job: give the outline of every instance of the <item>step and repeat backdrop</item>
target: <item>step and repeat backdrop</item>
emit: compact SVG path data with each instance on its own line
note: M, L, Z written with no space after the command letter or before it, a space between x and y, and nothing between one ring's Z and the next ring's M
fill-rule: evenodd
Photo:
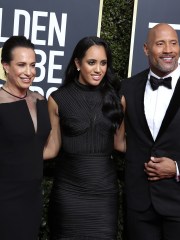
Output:
M35 49L37 56L37 62L36 67L37 71L37 75L31 88L33 91L37 91L48 98L49 94L60 86L63 80L64 72L73 50L77 42L83 37L93 35L99 36L100 34L103 0L53 0L49 1L39 0L18 0L14 1L10 0L0 0L0 52L4 43L11 35L23 35L30 39L35 45ZM1 64L0 66L0 86L4 83L5 79L4 73Z
M143 45L146 39L148 29L152 27L158 23L167 23L171 25L177 32L180 38L180 0L170 0L172 1L166 0L134 0L134 9L132 29L131 42L129 61L128 76L131 76L143 70L148 67L148 63L143 51Z

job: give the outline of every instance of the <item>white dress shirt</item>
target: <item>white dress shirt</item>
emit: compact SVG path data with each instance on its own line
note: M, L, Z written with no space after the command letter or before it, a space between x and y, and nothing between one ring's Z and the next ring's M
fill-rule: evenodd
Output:
M178 65L178 67L172 72L168 75L166 77L172 76L172 89L168 89L168 88L164 86L160 86L157 90L153 91L151 87L149 79L151 75L157 78L161 78L160 77L156 75L150 70L148 77L148 78L145 89L144 102L144 106L145 114L150 131L154 140L156 139L164 117L171 99L174 92L175 87L180 76L180 65ZM179 176L179 172L176 164L177 175Z

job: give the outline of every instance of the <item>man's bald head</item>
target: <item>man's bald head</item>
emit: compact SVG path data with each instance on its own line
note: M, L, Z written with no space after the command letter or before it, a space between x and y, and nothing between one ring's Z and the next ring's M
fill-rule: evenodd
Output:
M147 35L147 40L145 44L144 45L144 51L148 59L151 70L156 74L161 77L168 75L168 74L176 69L178 65L179 53L180 49L179 48L179 44L177 32L169 25L165 23L161 23L154 26L154 27L150 29Z

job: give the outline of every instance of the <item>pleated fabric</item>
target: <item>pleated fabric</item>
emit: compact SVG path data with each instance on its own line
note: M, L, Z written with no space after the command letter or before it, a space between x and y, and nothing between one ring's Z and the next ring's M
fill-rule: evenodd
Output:
M102 95L100 89L101 86L95 87L88 87L76 82L53 92L52 96L59 106L59 112L62 137L62 150L56 163L55 172L55 177L50 200L49 217L49 222L51 237L52 240L72 239L77 240L92 239L116 239L117 229L118 208L117 197L117 180L115 163L111 157L111 153L113 148L113 133L110 122L102 115Z

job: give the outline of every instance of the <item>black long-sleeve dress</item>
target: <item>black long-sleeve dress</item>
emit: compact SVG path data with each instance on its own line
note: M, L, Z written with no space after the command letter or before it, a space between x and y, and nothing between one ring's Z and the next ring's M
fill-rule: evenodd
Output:
M51 95L59 107L59 111L62 140L62 149L59 157L56 162L55 177L51 195L49 224L50 224L51 239L55 240L64 239L72 239L76 240L85 239L104 239L116 239L118 206L117 201L117 181L115 164L111 156L113 148L114 138L110 122L102 115L102 95L100 91L101 86L95 87L91 87L83 85L78 82L73 82L52 93Z

